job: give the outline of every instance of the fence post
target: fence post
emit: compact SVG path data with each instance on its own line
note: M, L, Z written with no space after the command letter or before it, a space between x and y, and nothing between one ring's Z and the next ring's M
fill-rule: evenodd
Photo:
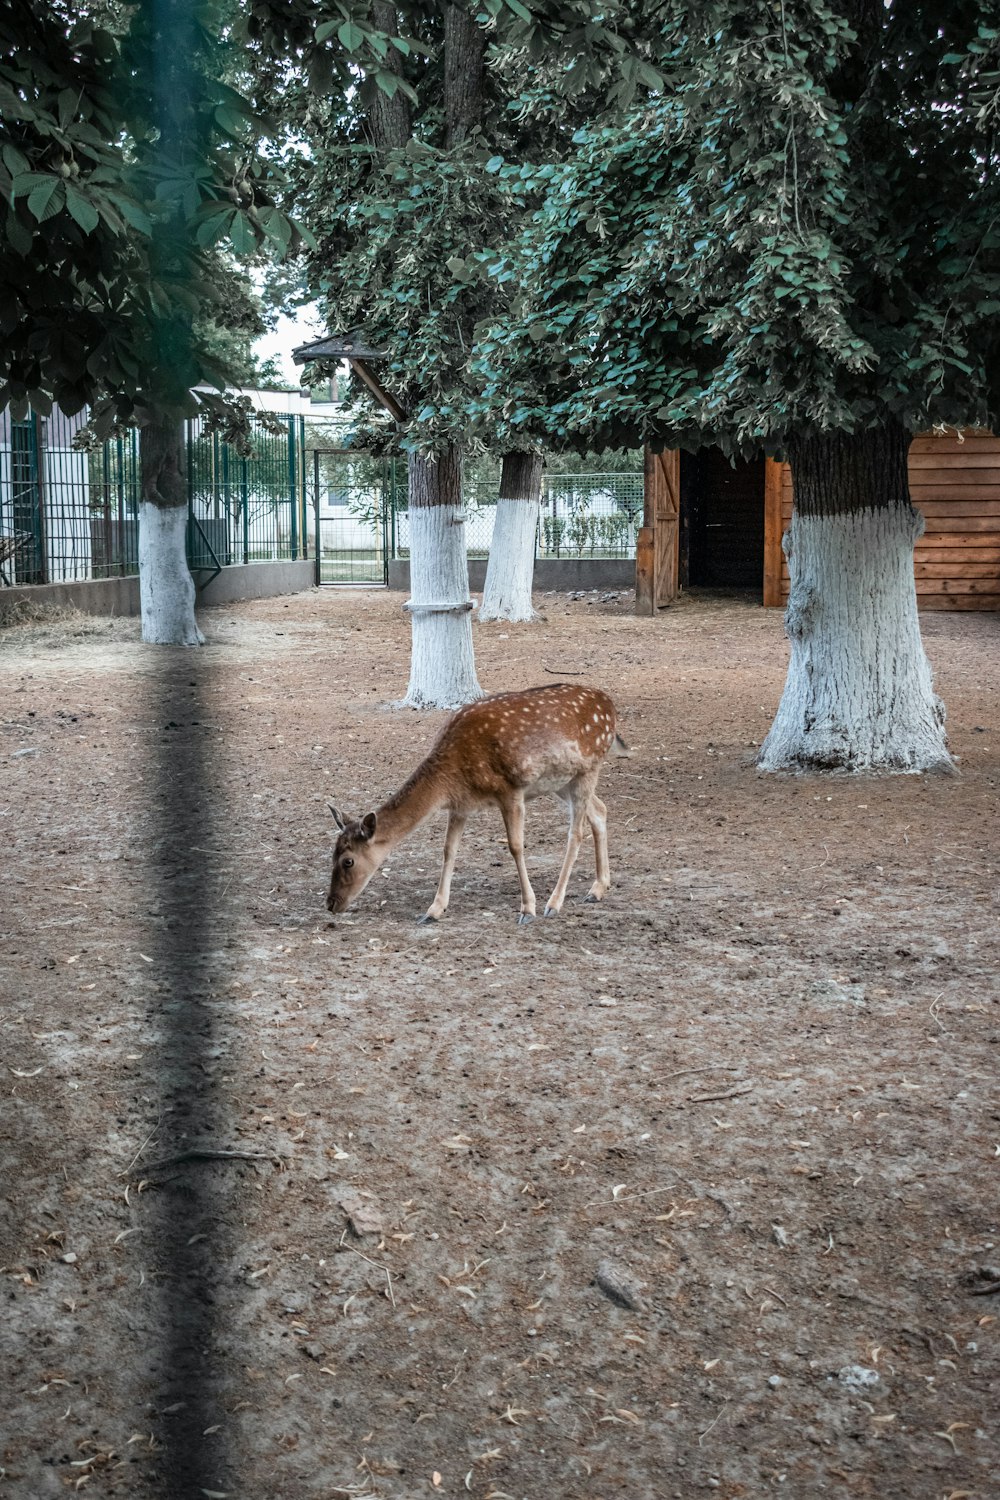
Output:
M316 585L319 586L323 583L322 572L321 509L320 500L320 453L318 448L313 449L313 499L315 534Z
M242 539L243 565L249 565L249 496L248 461L245 456L240 456L240 481L242 520Z
M300 515L302 546L302 556L304 560L308 560L308 515L307 492L306 457L305 449L306 439L305 415L300 415L298 420L299 464L299 472L300 476L296 503L300 508Z
M295 416L288 416L288 485L291 514L291 551L292 561L297 560L298 550L298 527L296 481L295 444Z

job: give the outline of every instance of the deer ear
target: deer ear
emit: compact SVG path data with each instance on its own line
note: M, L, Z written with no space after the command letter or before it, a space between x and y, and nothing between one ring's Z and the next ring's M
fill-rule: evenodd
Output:
M347 827L346 822L343 816L339 810L331 804L329 804L329 809L339 830L342 832Z
M366 815L361 821L361 825L365 838L369 840L374 836L376 829L377 821L376 814L373 812Z

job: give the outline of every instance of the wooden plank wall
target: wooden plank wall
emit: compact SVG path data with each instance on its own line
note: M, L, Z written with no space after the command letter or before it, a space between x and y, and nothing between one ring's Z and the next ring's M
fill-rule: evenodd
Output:
M915 577L919 609L1000 611L1000 437L984 433L966 434L961 442L954 433L942 436L927 433L914 438L909 455L909 477L913 502L925 517L926 529L915 549ZM780 565L780 591L765 591L765 604L783 605L787 601L789 586L787 560L773 541L764 572L776 577ZM790 469L781 465L781 534L790 526L793 497Z

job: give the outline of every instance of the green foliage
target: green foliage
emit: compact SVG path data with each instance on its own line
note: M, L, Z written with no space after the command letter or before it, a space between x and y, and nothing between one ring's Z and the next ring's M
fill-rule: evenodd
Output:
M870 9L853 0L716 0L694 11L678 2L661 9L663 93L636 107L624 123L599 119L576 134L572 159L547 165L490 164L514 191L545 196L515 245L497 254L489 269L499 282L519 287L508 317L481 334L473 367L485 390L483 419L497 423L504 440L635 444L646 438L688 446L717 441L728 450L779 449L789 436L826 428L853 429L897 416L912 430L935 424L990 423L1000 416L1000 193L996 12L986 0L898 0Z
M98 6L110 23L99 27L82 6L71 23L58 0L18 1L0 15L0 211L5 218L0 274L0 406L47 412L54 401L71 414L89 402L98 436L122 422L145 422L155 413L185 415L197 407L196 383L224 384L240 351L228 332L238 298L224 249L243 257L268 245L279 253L294 246L299 232L276 207L272 197L281 174L255 144L265 124L226 79L232 71L224 43L225 13L213 0L143 0L129 6ZM252 316L252 300L244 297L240 317Z
M414 449L431 450L456 439L474 447L494 437L483 408L472 414L480 383L468 363L478 333L507 311L512 288L487 268L527 211L528 197L497 169L511 152L547 150L557 156L570 142L573 128L599 107L606 112L659 80L636 33L637 7L591 0L536 0L531 5L493 0L472 12L488 29L489 48L478 121L458 145L447 138L443 8L404 3L393 7L403 37L373 31L377 6L339 4L340 21L322 20L305 0L256 8L247 30L258 47L284 46L295 54L311 81L307 90L279 81L280 106L306 147L293 174L297 212L313 227L318 245L308 258L307 278L323 302L330 327L342 332L361 326L369 339L389 352L378 376L411 415L403 442ZM370 121L381 96L406 99L407 144L378 153ZM358 434L372 447L384 446L391 433L360 388ZM339 75L346 58L360 82L347 101L334 90L323 97L316 78Z

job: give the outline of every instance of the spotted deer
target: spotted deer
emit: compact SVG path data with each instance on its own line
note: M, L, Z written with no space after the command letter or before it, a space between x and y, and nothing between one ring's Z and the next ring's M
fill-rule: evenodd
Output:
M521 886L520 924L533 921L537 903L524 859L525 800L554 793L570 806L568 844L559 877L544 909L545 917L556 917L563 905L570 876L588 823L594 838L597 876L586 900L598 902L611 887L605 805L595 793L602 763L607 753L630 754L616 730L616 711L611 697L604 691L567 684L556 684L488 697L466 706L453 716L426 757L400 789L376 810L355 822L331 807L338 829L327 908L339 914L354 901L400 842L437 809L446 808L448 817L440 879L434 899L421 921L438 921L447 910L458 845L469 813L491 803L500 809Z

